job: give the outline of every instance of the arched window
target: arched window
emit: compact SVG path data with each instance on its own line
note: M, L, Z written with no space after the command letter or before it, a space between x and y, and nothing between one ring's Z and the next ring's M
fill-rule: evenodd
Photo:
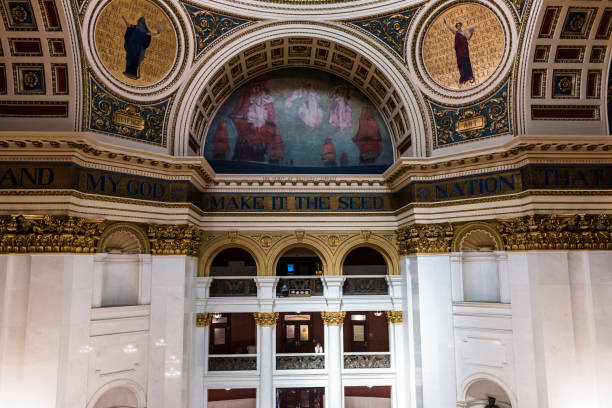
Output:
M376 250L369 247L360 247L351 251L346 257L344 261L342 270L344 275L387 275L387 265L383 256Z
M322 274L323 268L321 260L317 254L309 248L301 247L288 249L279 259L276 269L276 276L303 276L318 275Z

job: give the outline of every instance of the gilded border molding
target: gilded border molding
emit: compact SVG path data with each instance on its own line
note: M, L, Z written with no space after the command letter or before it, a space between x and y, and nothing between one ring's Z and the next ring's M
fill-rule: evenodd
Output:
M63 252L91 254L96 252L97 245L105 227L105 221L101 219L87 219L70 216L28 215L13 215L6 217L0 217L0 253L59 253Z
M346 312L321 312L321 316L324 323L324 324L329 325L342 325L344 321L346 314Z
M397 230L396 233L398 245L398 250L400 255L406 255L416 253L446 253L450 251L454 233L453 225L448 222L443 224L414 224Z
M254 319L257 326L276 326L279 315L279 312L273 312L269 313L261 312L253 312Z
M196 316L196 322L195 320L196 327L206 327L210 326L212 319L212 314L210 313L197 313Z
M401 311L385 311L388 323L397 324L401 324L403 321L403 312Z

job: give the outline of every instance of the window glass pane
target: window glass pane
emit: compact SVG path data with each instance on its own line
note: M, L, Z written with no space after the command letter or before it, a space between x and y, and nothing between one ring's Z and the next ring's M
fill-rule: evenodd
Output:
M308 341L309 338L309 334L308 325L300 325L300 341Z
M295 336L295 326L291 325L287 326L286 327L286 338L289 339L293 339Z
M356 342L364 342L365 340L365 333L364 326L362 325L354 325L353 328L353 341Z
M225 328L215 328L214 331L214 344L217 345L224 345L225 343Z

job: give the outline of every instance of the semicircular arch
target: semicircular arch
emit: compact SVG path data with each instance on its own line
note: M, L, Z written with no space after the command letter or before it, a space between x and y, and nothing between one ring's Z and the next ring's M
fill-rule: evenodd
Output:
M364 246L375 250L381 254L385 261L387 266L387 275L399 275L399 257L397 253L397 249L390 243L386 240L374 234L371 234L366 241L361 235L351 237L345 241L337 248L336 252L337 254L335 267L339 274L342 274L343 266L347 256L354 250Z
M147 254L151 253L150 244L149 240L144 231L139 227L130 223L124 222L118 222L110 225L105 229L98 243L97 252L99 253L106 252L110 241L113 241L111 245L119 247L118 249L122 249L121 247L132 249L141 254Z
M137 382L127 379L115 379L101 386L90 398L86 408L93 408L103 395L112 390L118 388L125 388L132 392L136 399L138 404L137 408L144 408L146 405L146 395L143 388Z
M460 400L465 401L468 396L468 392L473 385L481 381L487 381L502 389L506 396L510 401L510 406L515 406L516 399L514 394L510 388L498 377L489 373L481 372L477 372L479 373L474 373L465 379L461 384L461 393L459 396Z
M314 252L319 258L322 264L324 274L328 276L332 262L332 255L328 248L319 241L311 237L306 236L301 239L299 239L294 236L290 236L282 239L275 243L270 249L268 254L270 274L275 275L276 273L276 268L281 257L288 251L294 248L305 248Z
M253 244L253 242L241 236L238 236L234 239L224 238L209 242L202 248L201 257L198 273L198 277L210 276L210 269L215 258L223 251L227 249L236 248L244 250L252 256L255 262L257 270L257 275L262 275L264 270L266 269L266 255L258 246Z
M470 222L459 229L455 235L452 244L452 252L460 252L464 250L464 244L470 235L477 239L479 239L476 236L479 232L482 237L483 244L489 244L486 246L492 246L492 250L501 251L504 247L501 238L496 230L488 224L484 222Z
M394 148L411 140L415 155L425 155L425 137L429 122L421 95L411 83L408 71L390 52L352 28L329 23L287 21L252 25L229 36L214 46L209 53L210 57L199 61L192 76L182 88L178 103L172 112L174 136L173 149L175 155L201 154L206 133L218 109L233 92L248 81L266 72L287 67L307 67L335 73L355 86L367 96L378 110L388 126ZM311 49L309 58L289 58L289 49L294 45L304 45L306 41ZM274 48L283 48L283 57L275 60L271 57ZM320 61L314 58L319 48L326 57ZM189 147L189 137L197 144L197 151ZM247 66L247 60L257 62Z

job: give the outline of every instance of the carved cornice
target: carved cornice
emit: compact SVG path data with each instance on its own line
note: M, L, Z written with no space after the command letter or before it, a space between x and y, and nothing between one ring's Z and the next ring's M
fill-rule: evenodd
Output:
M152 255L183 255L198 256L201 237L201 230L196 226L187 224L177 225L153 224L149 224L148 233Z
M572 250L576 249L599 250L612 249L612 214L602 214L594 215L588 214L554 215L533 215L517 218L500 220L497 228L502 238L505 250Z
M388 322L394 324L401 324L403 321L403 315L402 311L385 311L387 319Z
M443 253L450 252L451 245L454 233L453 225L448 222L443 224L414 224L400 229L396 231L399 255L406 255L416 253Z
M196 316L196 327L207 327L211 324L212 318L212 314L210 313L197 313Z
M321 312L321 316L324 323L324 324L329 325L342 325L345 318L346 312Z
M0 253L95 253L97 245L105 226L105 221L101 219L87 219L70 216L13 215L6 217L0 217Z
M276 312L267 313L261 312L256 312L252 315L254 315L254 319L257 326L275 326L277 323L278 318L280 313Z

